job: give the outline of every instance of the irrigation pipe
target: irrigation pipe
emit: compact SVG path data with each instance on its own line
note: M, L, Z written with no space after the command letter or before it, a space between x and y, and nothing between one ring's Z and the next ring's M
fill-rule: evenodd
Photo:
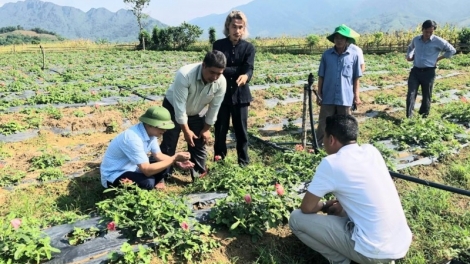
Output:
M450 186L445 185L417 178L412 176L406 175L391 171L389 171L390 175L393 177L416 183L435 188L463 195L470 197L470 190L461 189ZM256 140L256 141L266 145L272 147L277 150L284 151L288 151L292 150L284 147L280 146L276 143L274 143L264 140L249 133L249 136ZM281 143L284 144L300 144L293 142Z
M117 87L121 90L122 89L129 91L133 94L138 96L144 99L151 101L155 101L155 100L139 93L132 90L126 87L123 86L119 86Z

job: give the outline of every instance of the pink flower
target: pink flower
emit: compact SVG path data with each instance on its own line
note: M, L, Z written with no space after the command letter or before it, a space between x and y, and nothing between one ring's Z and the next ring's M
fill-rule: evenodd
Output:
M116 231L116 225L114 221L111 221L111 222L107 224L107 229L110 231Z
M100 106L97 102L94 106L96 109L100 108Z
M314 149L309 149L309 153L314 153L315 152Z
M180 225L181 227L184 231L188 231L189 230L189 226L186 222L182 222Z
M295 146L295 150L298 151L303 151L304 149L302 145L298 144L296 145Z
M216 155L214 158L215 161L219 161L223 158L219 155Z
M460 99L462 102L467 103L468 102L466 97L465 96L461 96Z
M133 184L133 181L127 178L124 178L119 181L124 185L129 185Z
M279 196L283 196L284 194L284 189L282 185L277 183L275 185L276 191Z
M11 225L15 230L19 228L22 223L22 220L18 218L14 218L16 219L12 219L10 222Z
M244 199L247 204L251 204L252 201L251 196L250 194L246 194L244 197Z
M95 91L91 91L92 96L93 95L96 95L98 93Z

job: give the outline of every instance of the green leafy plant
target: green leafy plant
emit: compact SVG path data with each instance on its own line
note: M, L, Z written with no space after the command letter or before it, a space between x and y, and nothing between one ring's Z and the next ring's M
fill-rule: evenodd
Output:
M5 167L1 169L0 170L0 185L1 187L15 185L19 183L21 179L23 179L26 175L26 173L22 171L15 170L9 167Z
M290 192L285 193L282 187L282 194L276 188L274 184L273 186L261 189L255 188L235 189L231 190L225 199L217 200L216 204L211 211L210 218L214 220L216 224L220 224L229 227L230 231L234 233L243 233L250 234L255 241L261 237L267 229L278 226L283 223L287 222L292 210L300 205L300 199L295 195L289 195Z
M9 122L0 124L0 134L7 135L16 134L14 133L20 132L26 130L26 126L24 126L15 121L11 121Z
M5 218L0 218L0 259L8 263L33 263L31 262L40 263L47 259L51 259L54 252L60 252L60 250L53 248L50 244L50 237L46 236L41 232L34 219L24 218L20 219L9 216Z
M43 181L41 182L52 180L62 179L66 177L65 176L63 172L58 168L47 168L43 171L42 171L37 179L39 181Z
M44 151L41 155L37 156L34 157L30 160L32 169L43 169L51 167L57 167L62 166L65 162L66 161L71 159L68 156L61 154L57 152L48 153Z
M141 245L138 246L138 252L134 251L134 248L127 242L122 245L120 249L121 253L114 252L109 255L109 263L118 264L133 264L137 263L142 264L147 264L151 263L152 257L152 249L145 247Z
M193 215L191 209L185 202L184 197L179 197L173 194L144 190L139 188L130 182L124 182L124 188L104 190L107 192L115 192L115 199L107 199L96 204L99 210L105 217L108 222L112 220L119 229L130 238L139 238L144 239L153 238L158 245L157 251L157 255L164 259L171 253L189 260L202 258L204 253L208 252L218 244L209 236L211 232L210 227L201 224L197 222L192 222L188 220Z
M74 227L74 230L70 233L68 235L68 240L70 245L76 245L84 243L84 242L97 236L100 234L100 229L93 227L85 229Z

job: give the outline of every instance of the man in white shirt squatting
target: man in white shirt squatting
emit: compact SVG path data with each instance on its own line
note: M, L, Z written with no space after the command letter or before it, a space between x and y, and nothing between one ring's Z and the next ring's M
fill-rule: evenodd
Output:
M351 260L360 263L391 263L405 256L411 243L412 237L397 191L381 154L374 146L367 144L361 146L357 145L358 123L352 115L333 115L326 118L325 136L323 140L325 150L328 155L320 163L310 184L301 204L301 208L293 211L290 217L289 224L292 231L301 241L314 250L320 253L332 263L349 264ZM337 199L324 202L319 199L329 193L333 193ZM328 214L316 214L321 211Z

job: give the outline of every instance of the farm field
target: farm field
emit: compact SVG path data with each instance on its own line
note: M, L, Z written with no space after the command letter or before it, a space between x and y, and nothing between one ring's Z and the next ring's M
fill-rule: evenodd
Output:
M99 164L110 140L133 123L151 105L159 105L178 68L186 64L202 61L204 52L171 52L99 50L86 52L65 52L47 53L43 71L41 53L2 54L0 65L0 195L0 262L27 263L47 263L48 253L53 253L50 263L78 262L93 263L91 259L82 256L67 260L64 251L89 245L100 238L115 238L118 242L98 257L113 259L111 263L180 263L186 260L207 263L329 263L322 257L302 244L290 231L287 224L289 213L300 205L299 186L311 180L316 167L325 153L315 154L294 146L302 140L300 131L303 88L309 73L316 74L321 56L259 53L256 57L254 78L250 81L254 99L249 111L249 128L253 138L250 150L252 164L242 170L236 163L236 154L232 149L225 162L209 162L210 176L192 182L188 173L178 171L168 183L165 191L146 192L137 190L131 185L120 191L103 193L99 176ZM371 143L379 148L391 170L426 180L468 190L470 186L469 130L470 120L470 54L460 54L439 63L431 113L427 119L418 118L405 119L406 82L411 64L406 61L402 52L382 55L365 54L366 71L361 80L361 98L363 102L353 114L360 122L360 143ZM470 197L395 179L396 184L413 236L413 243L408 255L396 263L445 263L453 258L470 264ZM53 252L39 232L51 233L51 228L97 217L103 218L103 223L77 227L59 238L51 236L54 246L60 239L63 253ZM216 192L223 195L213 199L204 199L193 194ZM284 152L261 143L255 137L271 142L289 150ZM16 231L11 227L10 220L21 218L21 227ZM192 213L212 209L204 220ZM285 191L284 195L276 195L275 183L281 184ZM318 116L318 107L314 106L314 121ZM212 147L210 143L208 160L212 160ZM246 203L244 197L250 193L251 203ZM137 248L131 246L143 243L147 248ZM147 215L148 207L157 213ZM120 251L121 256L107 254ZM185 149L181 139L178 147ZM232 146L232 136L226 138Z

